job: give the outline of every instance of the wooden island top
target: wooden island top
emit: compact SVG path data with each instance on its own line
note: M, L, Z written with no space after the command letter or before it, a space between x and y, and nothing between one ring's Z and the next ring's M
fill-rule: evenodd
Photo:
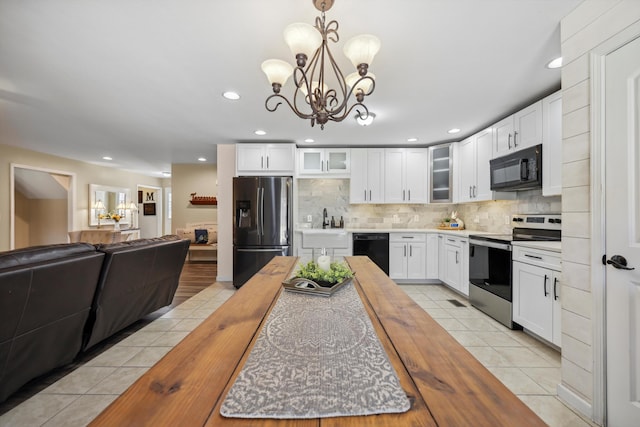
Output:
M347 257L347 262L356 274L355 286L404 389L411 402L411 408L407 413L310 419L251 419L225 418L220 415L220 407L246 360L267 316L282 290L281 282L289 277L297 261L297 257L276 257L171 351L130 387L92 422L91 426L359 426L546 426L544 422L515 395L510 391L367 257Z

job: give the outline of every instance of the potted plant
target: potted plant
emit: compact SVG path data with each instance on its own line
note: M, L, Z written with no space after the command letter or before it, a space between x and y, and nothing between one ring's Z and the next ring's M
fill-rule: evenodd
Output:
M319 264L313 261L309 261L308 263L300 265L293 279L299 278L309 280L322 287L331 287L353 277L353 273L344 262L331 262L329 269L324 269L320 268Z

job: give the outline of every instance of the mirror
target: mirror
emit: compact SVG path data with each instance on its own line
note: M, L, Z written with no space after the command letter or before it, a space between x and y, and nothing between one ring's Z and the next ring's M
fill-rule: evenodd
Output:
M117 213L123 218L118 222L121 224L129 224L131 216L130 210L128 208L132 201L129 189L116 187L98 185L94 184L89 184L89 226L96 226L101 225L114 224L114 221L109 219L99 219L98 214ZM96 209L96 205L100 201L105 208Z

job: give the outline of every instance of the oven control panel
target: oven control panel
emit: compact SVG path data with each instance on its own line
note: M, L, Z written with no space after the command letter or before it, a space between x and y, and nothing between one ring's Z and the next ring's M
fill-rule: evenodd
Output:
M512 216L512 223L514 227L525 228L530 228L552 230L561 230L562 219L560 214L517 214Z

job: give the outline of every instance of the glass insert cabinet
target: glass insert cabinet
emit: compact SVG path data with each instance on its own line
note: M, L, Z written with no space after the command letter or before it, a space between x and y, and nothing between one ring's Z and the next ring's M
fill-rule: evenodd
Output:
M298 149L298 175L320 175L324 174L337 175L342 175L350 173L350 149L332 148L315 149Z
M452 203L452 144L443 144L429 147L430 153L431 172L430 187L430 203Z

